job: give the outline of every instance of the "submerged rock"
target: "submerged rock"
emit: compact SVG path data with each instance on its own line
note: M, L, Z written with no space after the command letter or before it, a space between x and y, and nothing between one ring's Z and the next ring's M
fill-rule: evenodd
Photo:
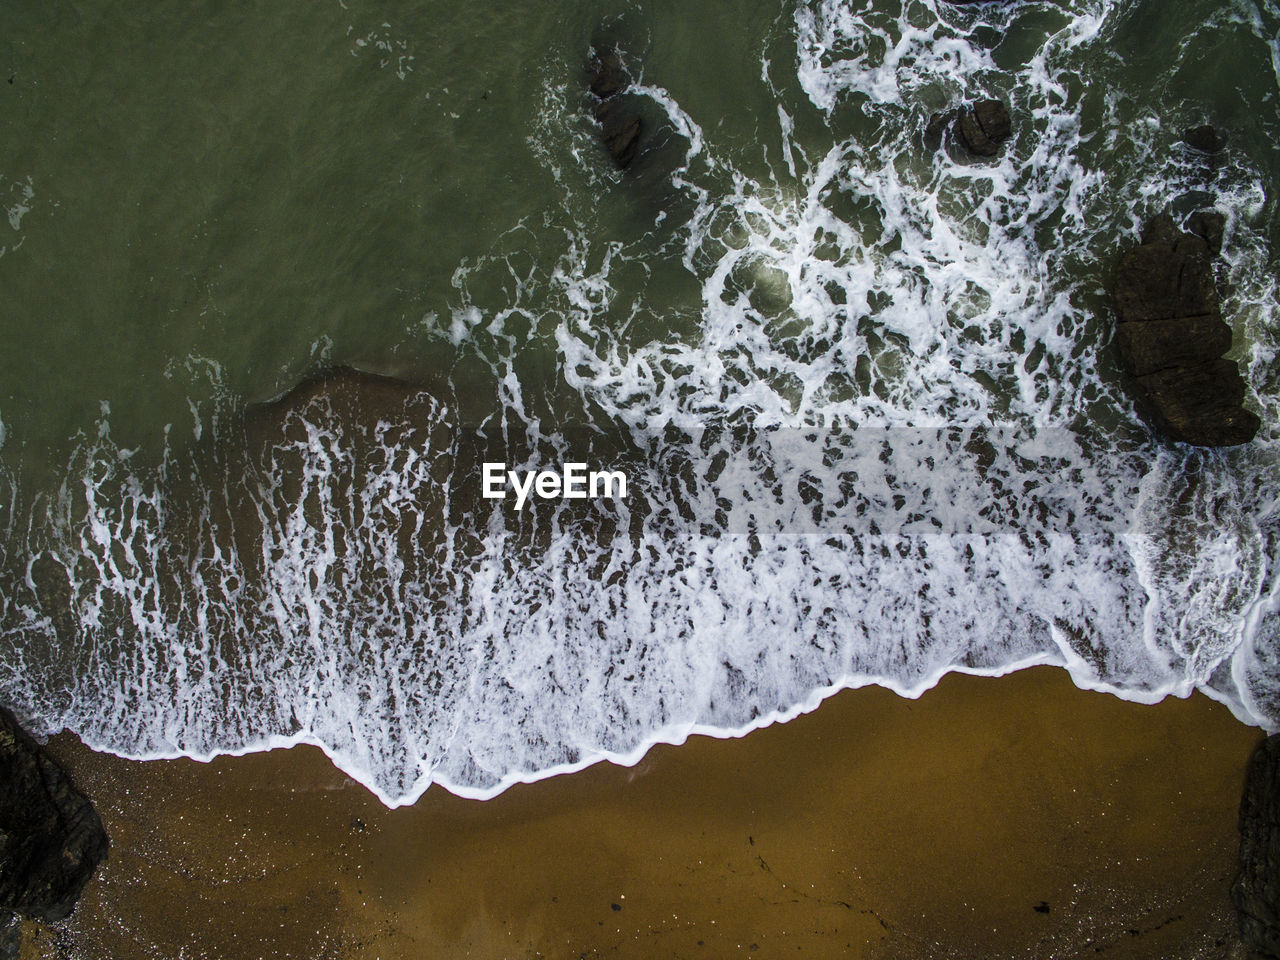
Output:
M1141 244L1122 255L1113 297L1119 322L1115 336L1123 367L1132 379L1138 402L1154 425L1173 440L1204 446L1235 445L1251 441L1261 423L1256 415L1241 406L1247 388L1234 362L1222 358L1231 346L1231 329L1222 319L1214 280L1211 248L1205 237L1178 230L1167 213L1154 218L1143 232ZM1208 215L1197 223L1211 234L1215 221ZM1221 243L1219 222L1216 242Z
M1211 125L1205 124L1185 131L1182 138L1183 142L1194 149L1206 153L1217 153L1225 147L1227 139Z
M630 82L618 52L610 51L602 55L594 55L591 62L591 71L592 75L589 87L591 94L601 100L608 99L624 91Z
M1250 762L1240 810L1239 826L1241 835L1240 870L1231 892L1232 899L1238 912L1242 938L1253 951L1265 958L1280 958L1280 734L1269 737L1257 748Z
M592 110L593 116L600 128L600 138L616 165L621 169L629 167L637 154L642 131L642 121L638 112L623 97L630 84L630 78L617 50L604 53L593 52L589 66L590 79L588 85L592 97L597 101Z
M1218 255L1221 251L1226 219L1223 213L1216 211L1201 210L1194 213L1188 218L1187 225L1188 231L1205 240L1211 254Z
M639 144L641 128L641 120L639 116L606 103L596 113L596 117L601 126L601 140L619 168L626 169L634 160Z
M64 773L26 733L8 711L0 707L0 908L46 921L66 918L96 867L108 854L108 837L90 801L74 788Z
M1000 100L984 100L976 103L970 108L961 111L955 125L956 136L970 153L985 157L996 156L1000 151L1004 142L1011 134L1011 120L1008 109Z
M957 117L957 111L935 113L931 116L923 132L923 140L926 150L933 152L938 150L941 146L946 129Z

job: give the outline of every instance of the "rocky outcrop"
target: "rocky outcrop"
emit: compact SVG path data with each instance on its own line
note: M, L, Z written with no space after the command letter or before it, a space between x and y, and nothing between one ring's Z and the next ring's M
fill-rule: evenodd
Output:
M620 55L615 49L604 53L593 52L589 67L589 91L595 102L592 108L592 114L600 129L600 138L616 165L621 169L629 167L637 154L642 132L642 120L638 113L628 104L624 95L630 84L630 78Z
M1261 744L1250 761L1240 812L1240 872L1230 893L1238 912L1242 939L1259 957L1275 960L1280 957L1280 735L1273 735Z
M998 156L1012 131L1011 118L1007 107L999 100L983 100L967 106L932 115L922 135L926 150L935 151L941 147L945 133L949 128L952 132L952 141L970 155L983 158Z
M46 921L66 918L96 867L108 854L108 838L89 800L74 788L64 773L26 733L8 711L0 707L0 908Z
M1241 406L1247 389L1234 362L1222 358L1231 346L1232 330L1222 319L1213 273L1211 241L1220 248L1223 221L1219 215L1207 212L1192 223L1203 235L1179 231L1167 214L1154 219L1143 234L1141 244L1122 255L1113 292L1118 322L1115 338L1123 367L1131 377L1137 400L1154 426L1175 441L1206 446L1235 445L1251 441L1261 423L1256 415Z
M1225 215L1216 211L1197 211L1189 217L1186 225L1189 232L1204 239L1212 255L1216 256L1221 253L1222 243L1225 226Z
M607 100L624 91L630 85L629 77L622 63L620 54L616 51L610 51L606 53L593 55L591 63L591 79L588 90L599 100Z
M983 100L962 111L956 121L955 128L956 136L969 152L976 156L989 157L998 155L1004 143L1011 134L1011 120L1008 109L1003 103L997 100Z

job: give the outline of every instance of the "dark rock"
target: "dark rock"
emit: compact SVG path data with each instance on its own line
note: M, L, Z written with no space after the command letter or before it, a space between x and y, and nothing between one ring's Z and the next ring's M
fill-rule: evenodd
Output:
M956 110L932 114L923 132L923 140L925 148L930 152L936 151L940 148L946 128L958 118Z
M590 65L591 78L589 88L592 95L602 100L610 98L624 91L630 84L630 79L624 67L618 51L610 51L606 53L593 55Z
M8 711L0 707L0 908L48 921L62 919L70 913L83 888L97 866L108 854L108 838L89 800L76 790L62 771L26 733Z
M1172 244L1176 242L1179 232L1171 215L1166 212L1157 215L1150 220L1141 233L1141 243L1145 245L1155 243L1165 243Z
M596 102L592 109L593 116L600 127L600 137L615 163L621 170L629 167L635 158L639 146L643 124L640 116L624 95L630 84L630 78L620 55L615 49L602 54L594 52L591 56L589 90Z
M984 100L961 112L955 126L956 135L969 152L978 156L994 156L998 154L1003 143L1011 134L1011 121L1007 107L999 100Z
M609 101L597 107L595 115L601 126L601 140L619 168L626 169L634 160L639 144L641 129L641 117Z
M1182 138L1182 142L1195 149L1204 153L1217 153L1226 146L1226 138L1211 126L1206 124L1185 131Z
M1260 426L1259 417L1241 406L1247 387L1234 361L1218 357L1207 364L1163 369L1135 379L1139 397L1154 424L1175 441L1204 446L1229 446L1250 442Z
M1219 308L1208 247L1204 240L1189 234L1180 234L1174 242L1161 239L1147 241L1122 256L1116 280L1115 302L1120 321L1139 321L1197 316L1217 313Z
M1008 109L1003 103L997 100L984 100L974 105L973 112L987 137L993 141L1000 142L1008 138L1012 133L1011 120Z
M1000 148L986 136L976 118L971 112L966 112L959 117L956 126L956 133L962 143L970 153L981 156L995 156Z
M1222 356L1231 348L1232 330L1218 314L1118 324L1116 338L1122 361L1131 374L1140 377L1164 368L1205 364Z
M1259 417L1242 407L1247 387L1234 362L1222 358L1233 342L1231 329L1221 316L1209 244L1204 237L1178 231L1167 213L1153 218L1143 231L1141 244L1122 255L1113 292L1118 322L1115 338L1123 368L1132 378L1137 401L1152 424L1175 441L1207 446L1234 445L1250 441L1260 427ZM1212 221L1200 223L1211 233Z
M1187 227L1189 232L1204 239L1211 254L1217 256L1221 251L1226 219L1223 213L1216 211L1203 210L1195 212L1188 218Z
M1232 900L1238 912L1241 934L1247 946L1264 958L1280 958L1280 735L1272 735L1259 746L1250 761L1240 810L1239 825L1241 836L1239 873L1231 891Z

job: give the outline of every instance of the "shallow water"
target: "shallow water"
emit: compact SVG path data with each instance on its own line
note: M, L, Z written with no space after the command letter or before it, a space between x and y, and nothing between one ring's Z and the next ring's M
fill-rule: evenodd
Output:
M10 84L0 85L0 329L7 347L0 357L0 694L38 725L129 756L229 753L300 740L315 742L389 803L409 801L433 782L474 795L704 729L729 734L810 708L834 688L877 682L914 695L951 669L995 674L1040 661L1066 666L1078 683L1146 702L1203 688L1252 724L1280 721L1277 471L1275 180L1280 171L1280 9L1273 1L1166 5L1088 0L954 8L942 2L548 5L515 11L493 5L335 3L197 7L128 17L102 4L10 4L1 15ZM1117 381L1106 292L1117 253L1151 213L1213 205L1229 217L1219 285L1263 431L1249 448L1205 452L1153 440ZM484 458L551 466L570 456L629 471L629 499L516 512L475 492ZM615 171L593 133L583 89L591 44L619 45L633 71L646 139L633 169ZM921 134L932 113L990 94L1011 102L1015 137L996 164L926 149ZM1212 164L1179 143L1182 130L1209 120L1227 133L1229 150ZM414 386L343 374L288 394L298 382L346 365Z

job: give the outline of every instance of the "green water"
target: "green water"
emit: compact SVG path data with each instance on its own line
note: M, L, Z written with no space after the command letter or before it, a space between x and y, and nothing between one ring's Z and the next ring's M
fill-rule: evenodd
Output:
M462 305L507 299L507 265L472 280L465 297L451 283L458 266L516 251L543 275L563 249L562 231L576 218L600 241L635 242L664 208L681 203L657 173L628 177L611 172L580 108L584 63L593 37L618 38L746 176L785 182L775 104L782 98L796 115L798 139L816 144L876 125L854 110L831 119L807 109L794 74L793 7L776 3L539 4L335 3L205 3L127 11L108 3L8 3L0 14L6 84L0 87L0 188L15 205L28 185L33 195L15 229L0 228L6 252L0 259L0 413L12 442L5 458L36 478L65 460L70 436L93 427L102 401L110 403L112 431L125 446L155 447L162 424L189 425L188 404L224 392L248 400L273 397L320 364L349 364L400 375L450 367L452 354L435 335ZM1100 66L1132 92L1116 119L1135 123L1164 103L1195 107L1231 129L1235 145L1276 171L1275 119L1250 117L1249 104L1274 103L1274 74L1263 46L1232 43L1239 29L1191 29L1223 17L1214 3L1166 5L1126 4ZM631 281L646 288L645 316L630 318L629 343L695 332L701 307L697 281L665 246L671 230L650 235L653 255ZM1067 19L1049 5L1035 4L1004 31L978 32L1000 67L1016 68ZM1084 92L1086 114L1104 93L1102 84ZM911 21L927 23L933 11L916 3ZM555 365L553 350L528 365ZM941 106L947 91L924 91Z
M458 266L513 249L543 272L560 251L565 193L533 144L548 98L579 107L587 52L603 18L599 4L204 3L123 13L113 4L19 2L0 12L7 84L0 86L0 189L31 185L28 210L0 260L0 413L12 442L4 454L33 478L60 466L77 431L93 431L101 402L110 403L112 435L126 447L155 448L169 422L177 442L193 423L188 407L223 391L248 400L273 397L320 364L345 364L408 376L451 366L454 352L436 335L464 303L451 281ZM708 5L697 14L674 2L627 14L619 24L631 42L652 47L647 66L689 110L714 119L718 138L751 146L761 114L768 122L772 96L760 79L760 57L781 14L775 3ZM563 124L585 153L578 168L561 148L556 158L562 177L597 200L590 227L602 237L632 240L663 200L661 185L645 184L651 196L628 196L593 138L584 112ZM686 275L671 277L663 312L696 317L698 288ZM484 302L511 277L474 280L468 296Z

